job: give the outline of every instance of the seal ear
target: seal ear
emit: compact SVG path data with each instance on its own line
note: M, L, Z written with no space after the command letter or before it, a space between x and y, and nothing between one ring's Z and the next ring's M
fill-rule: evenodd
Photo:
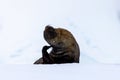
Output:
M47 39L52 39L56 37L57 35L57 34L54 28L53 27L48 25L49 26L46 26L44 33L44 38Z

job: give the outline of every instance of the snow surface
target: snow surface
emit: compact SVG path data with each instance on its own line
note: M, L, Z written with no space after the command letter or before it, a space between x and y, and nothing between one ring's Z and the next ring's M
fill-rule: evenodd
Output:
M0 64L31 64L39 58L41 57L41 50L44 45L48 45L44 39L43 36L43 31L46 25L51 25L55 27L59 27L67 29L72 32L80 46L81 52L81 64L98 63L104 63L119 64L120 62L120 13L120 0L0 0Z
M0 80L120 80L120 52L120 0L0 0L0 65ZM55 27L59 27L67 29L72 32L76 39L79 44L81 52L80 61L82 61L78 64L62 64L56 65L58 64L50 65L33 65L34 61L41 57L41 50L44 45L48 45L43 37L43 31L46 25L51 25ZM23 64L21 65L15 65L17 64Z
M120 75L119 77L120 71L120 65L102 65L104 64L100 65L98 64L92 65L94 64L90 65L86 64L87 65L71 64L63 64L59 65L36 65L38 66L34 65L0 65L0 72L1 76L0 79L3 80L120 80Z

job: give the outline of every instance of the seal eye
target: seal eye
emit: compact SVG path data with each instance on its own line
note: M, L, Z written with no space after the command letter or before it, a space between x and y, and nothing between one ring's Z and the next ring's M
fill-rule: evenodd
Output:
M53 43L57 42L53 40Z

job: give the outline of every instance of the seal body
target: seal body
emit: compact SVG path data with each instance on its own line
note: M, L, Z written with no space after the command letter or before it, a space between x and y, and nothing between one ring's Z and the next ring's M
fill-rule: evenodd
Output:
M80 51L79 46L72 34L67 30L66 29L58 28L54 28L51 26L46 26L44 32L44 38L48 43L50 46L44 46L42 50L42 57L35 62L34 64L53 64L68 63L79 63ZM47 50L51 47L52 47L52 49L50 53L47 52Z

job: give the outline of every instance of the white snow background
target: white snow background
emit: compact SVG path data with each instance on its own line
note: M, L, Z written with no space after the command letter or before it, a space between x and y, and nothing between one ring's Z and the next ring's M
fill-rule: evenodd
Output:
M63 79L72 80L81 80L79 79L86 80L90 79L95 80L99 80L103 79L108 80L118 80L120 79L118 75L120 74L120 70L119 65L114 65L116 64L120 64L120 0L0 0L0 64L5 64L0 66L0 74L4 74L1 76L1 80L8 80L6 79L15 80L41 80L39 79L48 80L59 80ZM36 66L32 65L37 59L41 57L41 50L44 45L48 45L44 39L43 36L43 31L46 25L51 25L51 26L64 28L68 30L73 34L77 41L80 47L81 53L80 60L80 64L48 65L42 65ZM9 65L7 64L31 64L29 65ZM107 65L110 64L112 65ZM52 77L55 76L54 78Z

